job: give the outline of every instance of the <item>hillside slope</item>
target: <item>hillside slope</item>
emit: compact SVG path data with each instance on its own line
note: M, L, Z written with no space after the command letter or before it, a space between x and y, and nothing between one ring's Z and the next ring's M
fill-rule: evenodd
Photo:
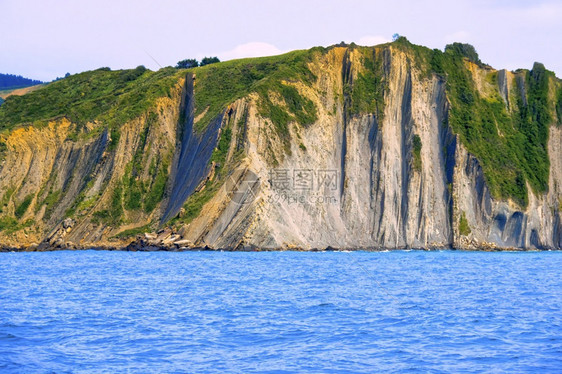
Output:
M7 90L0 91L0 105L4 102L7 97L12 96L21 96L34 91L41 88L43 86L41 85L34 85L36 86L31 86L17 89Z
M167 245L221 248L443 248L560 248L562 244L561 202L562 170L562 88L560 80L538 63L530 70L498 71L480 62L474 51L462 44L449 45L445 52L413 45L403 38L393 43L374 47L338 46L291 52L281 56L230 61L182 71L168 68L153 73L141 67L127 71L100 70L72 76L20 97L9 97L0 108L1 193L0 242L7 246L123 246L139 235L167 228L153 244L164 239Z

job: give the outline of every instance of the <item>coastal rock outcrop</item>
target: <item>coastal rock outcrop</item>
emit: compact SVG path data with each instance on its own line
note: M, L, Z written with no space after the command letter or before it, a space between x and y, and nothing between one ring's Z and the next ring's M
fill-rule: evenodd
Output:
M115 128L93 119L76 135L77 124L64 117L51 119L43 126L20 124L2 136L3 145L0 185L3 206L0 239L4 246L19 246L37 242L59 245L127 247L130 251L143 248L274 249L358 248L371 249L417 248L560 249L562 245L562 129L557 125L556 96L562 86L554 74L546 80L549 116L545 145L547 177L534 179L532 170L505 167L517 185L514 189L494 175L488 156L462 127L460 106L478 103L494 112L481 116L501 140L525 132L514 122L512 135L501 123L535 117L521 113L539 95L530 84L528 71L498 71L460 56L455 59L415 46L394 43L375 47L338 46L277 59L206 67L177 73L166 95L150 102L147 111ZM453 65L467 75L453 77ZM454 90L456 84L474 88ZM237 87L237 74L244 78ZM0 110L9 109L10 99ZM525 158L519 153L514 160Z

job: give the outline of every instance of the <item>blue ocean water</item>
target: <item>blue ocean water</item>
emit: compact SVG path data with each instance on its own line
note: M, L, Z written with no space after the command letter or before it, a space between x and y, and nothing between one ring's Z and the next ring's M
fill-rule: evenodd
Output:
M525 253L490 253L443 251L339 252L310 253L294 252L195 252L173 253L149 252L62 251L41 253L0 253L0 373L171 373L198 372L267 373L480 372L562 372L562 252Z

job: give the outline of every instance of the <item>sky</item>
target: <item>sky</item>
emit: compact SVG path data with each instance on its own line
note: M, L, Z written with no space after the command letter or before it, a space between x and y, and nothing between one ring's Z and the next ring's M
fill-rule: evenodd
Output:
M181 59L217 56L222 60L278 54L291 50L333 45L342 41L366 45L374 45L389 41L395 33L405 36L413 43L442 50L446 44L456 41L474 44L482 61L500 69L531 68L534 61L539 61L562 78L562 0L420 0L416 1L398 0L383 1L373 0L169 0L71 0L0 0L0 73L20 74L27 77L47 81L65 75L107 66L113 69L133 68L139 65L155 70L162 66L173 66Z

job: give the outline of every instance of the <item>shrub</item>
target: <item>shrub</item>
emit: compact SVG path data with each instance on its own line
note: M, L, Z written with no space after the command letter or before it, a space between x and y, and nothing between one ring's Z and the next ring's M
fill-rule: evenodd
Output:
M456 42L452 44L446 45L445 49L445 53L448 53L468 58L471 61L478 64L481 64L478 53L477 53L475 48L471 44L461 43Z
M556 109L558 120L558 124L562 124L562 88L561 86L558 90L557 101Z
M151 231L150 225L146 225L139 227L125 230L113 236L112 238L116 238L121 239L133 237L143 233Z
M413 165L415 170L420 171L422 166L421 153L421 151L422 145L420 136L416 133L413 138Z
M466 218L465 212L462 212L459 222L459 233L464 236L470 235L471 231L470 227Z
M204 57L201 61L200 66L203 66L211 64L220 62L220 60L216 57Z
M136 68L132 70L126 70L121 73L121 79L125 82L133 81L135 80L145 73L148 70L142 65L141 65Z
M14 231L17 229L18 225L18 221L12 217L6 216L0 218L0 231Z
M7 151L7 146L5 142L1 140L0 141L0 161L3 160Z
M14 215L19 219L24 215L32 201L33 197L32 193L31 195L26 196L22 202L17 206L16 207Z
M190 68L197 67L199 66L199 62L195 59L183 59L185 60L178 61L176 65L176 68L179 69L186 69Z
M149 190L145 199L144 208L145 212L149 213L153 211L158 203L163 199L166 185L168 180L168 162L162 162L154 178L152 185Z

